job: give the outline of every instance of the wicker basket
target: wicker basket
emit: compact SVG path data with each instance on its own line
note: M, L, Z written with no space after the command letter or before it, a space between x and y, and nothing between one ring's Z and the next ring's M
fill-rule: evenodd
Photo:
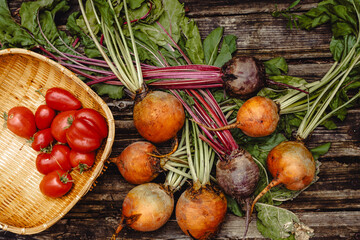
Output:
M6 49L0 51L0 112L3 118L3 113L17 105L26 106L34 112L38 106L45 103L45 98L35 91L41 89L44 93L48 88L56 86L69 90L82 102L83 107L92 108L100 112L107 120L109 128L109 136L97 153L95 164L91 169L80 175L77 170L71 173L74 180L74 186L68 194L60 198L53 199L45 196L39 191L39 184L43 176L36 170L35 161L37 154L26 140L17 136L5 128L1 129L0 136L0 229L20 234L35 234L48 228L64 216L91 188L95 180L102 172L105 161L109 157L114 139L115 129L113 116L106 103L73 73L52 60L31 51L20 49Z

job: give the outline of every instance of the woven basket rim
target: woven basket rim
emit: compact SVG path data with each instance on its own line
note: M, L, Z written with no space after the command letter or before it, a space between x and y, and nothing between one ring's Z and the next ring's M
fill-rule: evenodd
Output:
M99 163L93 171L90 178L83 187L77 196L64 208L60 214L56 216L46 223L39 226L28 228L22 228L14 226L1 222L0 223L0 228L4 231L9 231L17 234L21 234L26 235L35 234L41 232L45 230L54 224L69 212L72 208L91 188L96 179L102 172L105 163L109 156L110 156L115 135L115 125L113 116L111 111L107 105L102 98L101 98L88 86L72 72L58 63L44 56L32 51L24 49L18 48L10 48L8 49L0 50L0 56L10 54L16 54L27 55L31 57L36 58L49 64L53 67L58 69L67 76L73 81L77 84L81 86L101 107L105 114L107 120L108 126L108 136L104 144L105 144Z

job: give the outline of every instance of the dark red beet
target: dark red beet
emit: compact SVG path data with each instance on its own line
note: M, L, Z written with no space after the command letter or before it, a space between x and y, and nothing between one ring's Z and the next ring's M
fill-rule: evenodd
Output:
M235 97L246 99L256 94L266 83L266 75L264 66L262 62L257 59L253 57L248 57L243 56L239 57L234 57L229 61L222 67L224 86L229 95Z
M246 224L244 236L246 235L250 221L250 195L254 192L256 187L259 180L259 169L257 165L254 161L250 153L242 149L239 149L234 151L229 155L225 161L218 161L216 168L216 178L220 187L222 188L224 192L234 198L240 203L244 203L246 207Z

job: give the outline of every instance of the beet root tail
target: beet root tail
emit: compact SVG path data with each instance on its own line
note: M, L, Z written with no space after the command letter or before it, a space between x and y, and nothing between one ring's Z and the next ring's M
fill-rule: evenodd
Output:
M249 212L251 212L250 208L251 210L250 198L248 198L245 200L246 216L245 231L243 236L243 240L245 239L247 234L249 225L252 219L251 218L251 213Z
M160 158L165 158L170 156L174 153L175 153L178 148L179 143L178 138L176 135L174 138L174 142L172 150L168 153L162 155L158 155L151 153L149 153L147 154L153 157Z
M117 237L119 233L120 233L124 226L123 221L124 221L124 217L123 215L118 226L114 234L112 235L111 240L116 240Z
M254 200L252 204L250 212L250 217L253 212L254 208L254 207L257 201L268 192L271 188L276 186L281 183L281 180L278 178L273 179L261 192L260 192Z

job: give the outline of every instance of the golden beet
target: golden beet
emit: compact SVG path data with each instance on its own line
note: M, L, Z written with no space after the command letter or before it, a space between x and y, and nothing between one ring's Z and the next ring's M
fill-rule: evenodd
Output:
M185 121L185 113L181 102L174 96L168 93L160 91L153 91L148 93L143 99L135 103L133 114L134 124L139 134L147 140L154 143L162 143L175 137L177 133L182 127Z

